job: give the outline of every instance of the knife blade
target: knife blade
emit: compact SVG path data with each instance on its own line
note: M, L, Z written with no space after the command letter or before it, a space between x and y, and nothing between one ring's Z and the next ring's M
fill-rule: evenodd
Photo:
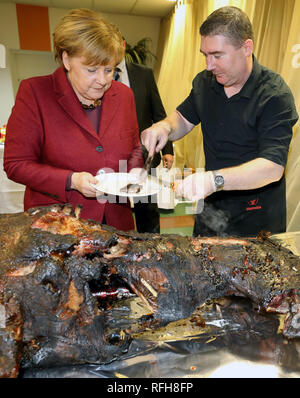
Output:
M153 156L149 156L149 154L144 164L143 169L142 167L139 174L137 177L138 182L141 183L145 181L150 173L151 164L153 159Z

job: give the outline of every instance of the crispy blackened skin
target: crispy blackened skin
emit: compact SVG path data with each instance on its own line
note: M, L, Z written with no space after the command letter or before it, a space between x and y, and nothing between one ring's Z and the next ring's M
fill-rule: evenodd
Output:
M95 229L93 224L79 221L72 215L66 214L54 207L37 209L24 213L0 216L0 315L0 377L16 377L20 367L41 366L56 366L70 364L105 363L121 356L129 345L129 339L126 335L116 344L111 344L104 332L105 313L98 306L88 287L88 282L93 279L101 279L103 265L101 257L95 260L85 257L85 251L92 251L94 242L100 251L113 241L112 234L102 230L99 223ZM48 222L49 232L32 226L40 224L41 219ZM65 223L65 221L74 221L76 225ZM65 213L69 209L64 207ZM3 308L5 316L3 320Z
M121 357L129 344L128 336L121 337L117 344L113 344L106 335L106 323L104 311L100 309L90 290L89 282L108 278L103 282L110 283L108 275L120 275L140 297L146 301L153 315L152 320L146 325L154 327L191 315L196 308L207 300L228 295L238 295L250 298L258 309L265 311L285 313L287 317L283 333L287 338L299 337L299 276L300 266L299 257L265 237L256 239L212 238L194 238L175 235L165 235L126 233L98 223L79 219L69 207L54 206L50 208L31 209L27 213L0 216L0 305L5 308L6 324L1 342L9 341L10 351L0 348L0 364L7 363L6 367L0 367L0 374L15 376L21 363L22 367L37 366L51 366L90 363L105 363Z
M191 315L195 308L209 299L232 295L247 297L252 301L255 307L262 311L286 314L286 319L283 334L289 338L300 337L300 305L299 298L300 276L300 259L290 251L264 236L254 239L214 238L193 238L174 235L152 235L150 239L145 240L133 239L128 247L127 254L121 259L112 259L118 272L149 305L154 312L156 321L163 324Z

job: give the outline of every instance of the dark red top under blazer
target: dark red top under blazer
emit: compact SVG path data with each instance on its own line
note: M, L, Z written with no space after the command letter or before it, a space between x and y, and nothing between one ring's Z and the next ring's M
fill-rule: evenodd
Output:
M53 74L27 79L21 82L13 109L7 125L7 131L4 155L4 168L9 179L25 185L24 210L32 207L49 205L55 203L71 203L74 207L78 204L83 205L81 218L102 221L105 213L107 223L121 230L129 230L134 228L132 213L128 200L126 204L109 203L101 204L95 199L85 197L76 190L66 191L66 181L70 171L79 172L85 171L95 175L99 169L108 168L119 172L119 159L128 160L128 171L134 167L143 167L143 161L133 93L129 88L113 80L111 88L103 95L99 131L94 130L66 76L64 68L58 68Z

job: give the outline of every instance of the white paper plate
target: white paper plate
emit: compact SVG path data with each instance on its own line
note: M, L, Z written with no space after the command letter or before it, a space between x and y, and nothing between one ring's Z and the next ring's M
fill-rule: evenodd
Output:
M148 176L146 180L140 184L142 187L139 193L128 193L119 191L123 188L128 184L137 182L136 176L128 173L107 173L96 176L96 179L98 179L98 184L94 185L97 190L104 193L118 196L133 197L147 196L151 195L156 194L161 190L161 186L154 177Z

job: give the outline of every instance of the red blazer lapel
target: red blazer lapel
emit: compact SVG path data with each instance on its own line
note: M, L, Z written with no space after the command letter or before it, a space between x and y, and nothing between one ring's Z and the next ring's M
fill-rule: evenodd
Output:
M118 117L118 109L120 105L120 99L118 93L117 86L116 88L115 83L113 80L112 85L108 91L104 94L101 106L102 107L101 111L100 126L100 136L103 137L109 130L109 126L112 122L115 117Z
M65 70L61 67L62 68L57 69L53 75L54 84L54 88L57 96L57 101L62 107L67 114L78 124L89 133L93 135L97 139L99 138L97 133L94 129L89 120L86 116L82 108L78 109L78 100L74 91L66 76Z

